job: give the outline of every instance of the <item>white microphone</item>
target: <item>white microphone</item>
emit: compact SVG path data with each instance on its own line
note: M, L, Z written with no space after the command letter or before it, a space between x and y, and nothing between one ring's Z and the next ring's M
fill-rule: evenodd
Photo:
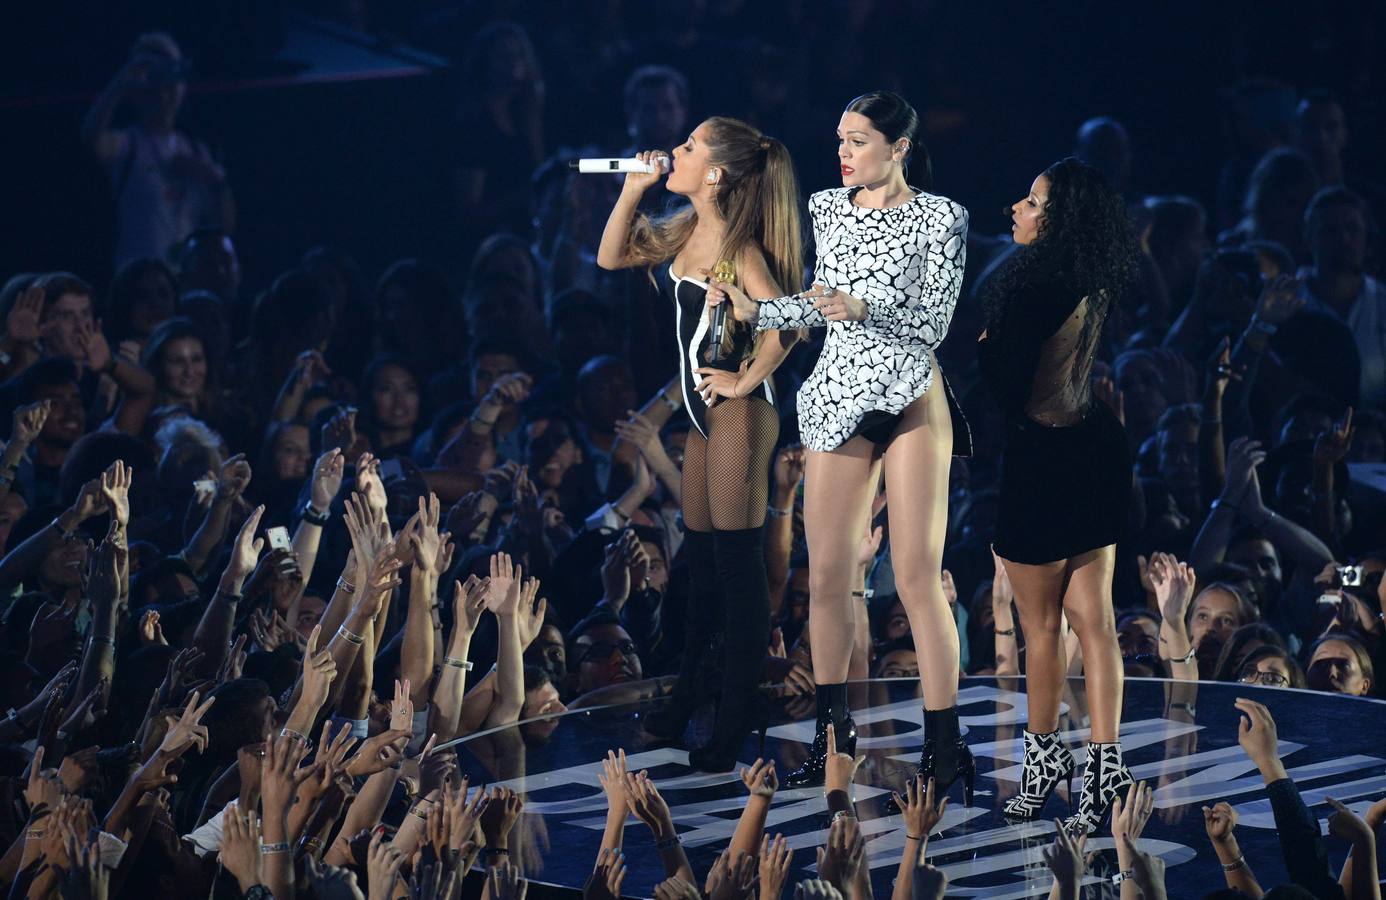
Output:
M583 174L601 174L624 173L654 174L668 172L668 156L655 157L655 165L633 158L584 158L569 162L570 167Z

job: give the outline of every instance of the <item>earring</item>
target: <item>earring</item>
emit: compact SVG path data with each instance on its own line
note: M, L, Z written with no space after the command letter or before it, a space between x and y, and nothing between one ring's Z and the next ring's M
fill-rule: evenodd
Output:
M706 184L717 184L717 178L716 169L712 168L709 168L706 178Z

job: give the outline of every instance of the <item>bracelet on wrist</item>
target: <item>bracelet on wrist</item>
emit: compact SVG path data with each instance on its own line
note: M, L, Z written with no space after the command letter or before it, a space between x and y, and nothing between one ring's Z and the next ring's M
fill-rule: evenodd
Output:
M671 849L681 844L681 840L678 834L676 833L656 842L656 850L662 852Z
M505 847L488 847L484 852L494 855L509 855L509 850Z
M215 600L220 600L235 604L239 603L243 599L242 594L222 589L218 589L214 597Z
M267 855L289 851L289 844L284 841L271 843L262 843L260 850L262 855Z
M474 667L473 663L467 659L445 656L444 661L445 665L451 666L466 671L472 671Z
M281 728L280 736L298 742L306 748L312 748L312 742L307 736L302 733L287 727Z
M928 836L927 834L922 836L912 835L907 832L906 833L907 840L910 840L918 842L922 842L926 840Z
M88 639L94 644L98 643L107 645L114 648L116 644L114 637L110 636L97 634L93 633Z
M26 831L25 835L27 839L40 839L46 834L46 829L32 829Z
M1169 705L1169 711L1178 710L1185 712L1190 716L1196 718L1196 707L1190 703L1184 702L1176 702Z
M1016 630L1013 625L1011 628L1003 629L994 628L994 634L998 636L1013 636L1016 634Z
M789 516L793 513L794 507L792 503L789 507L782 509L776 507L772 505L767 505L767 514L773 518L784 518Z
M1174 663L1186 664L1191 662L1194 658L1196 654L1196 648L1191 646L1187 653L1181 657L1161 657L1169 662Z
M874 598L874 590L869 588L861 590L853 590L850 595L855 599L863 599L868 600Z
M1222 864L1223 871L1228 872L1234 871L1245 866L1246 864L1244 855L1239 855L1236 859L1231 862Z
M321 527L325 527L330 523L330 518L328 512L318 512L310 502L301 510L300 515L301 520L309 524Z
M657 395L660 400L668 407L671 412L678 412L679 406L669 395L666 390L661 389Z
M337 584L337 588L343 592L349 594L354 594L356 587L353 583L349 581L344 577L339 577Z
M422 819L427 819L432 806L428 801L421 801L409 809L409 814Z
M1134 878L1134 870L1123 870L1111 876L1111 884L1118 885L1124 881Z
M364 642L364 636L351 631L344 624L339 627L337 632L343 639L354 645L361 646Z

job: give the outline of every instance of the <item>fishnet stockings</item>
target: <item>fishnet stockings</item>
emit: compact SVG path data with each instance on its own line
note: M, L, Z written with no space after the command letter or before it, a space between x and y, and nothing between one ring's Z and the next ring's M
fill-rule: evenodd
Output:
M705 439L696 428L690 429L685 449L682 476L682 501L685 526L694 531L731 531L762 527L765 518L769 486L768 467L778 438L779 420L774 408L761 396L721 400L705 413L710 437Z

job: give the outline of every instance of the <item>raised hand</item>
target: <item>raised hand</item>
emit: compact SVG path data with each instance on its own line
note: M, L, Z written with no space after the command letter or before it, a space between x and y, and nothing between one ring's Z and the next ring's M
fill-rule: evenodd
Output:
M627 803L632 813L651 829L656 841L674 836L676 832L671 813L667 804L646 772L628 773L622 779Z
M191 747L196 746L200 754L206 749L209 736L207 727L201 724L201 719L217 699L213 696L207 698L199 705L200 693L194 689L178 718L171 716L165 716L168 728L159 746L157 754L171 758L178 758Z
M1193 595L1196 577L1191 565L1179 561L1169 554L1155 552L1148 566L1149 578L1164 620L1181 626Z
M927 840L933 830L942 819L947 808L948 799L945 795L940 802L935 802L935 781L931 778L925 783L923 776L917 775L914 779L908 780L905 785L905 795L893 794L896 805L900 809L905 825L907 837Z
M768 834L762 836L761 850L759 856L759 900L779 900L788 876L794 854L783 834L777 834L772 841Z
M1118 840L1124 833L1134 839L1139 838L1154 808L1153 791L1145 781L1136 783L1129 791L1124 801L1119 794L1114 800L1112 807L1112 829L1113 837Z
M403 760L406 747L412 735L412 729L390 729L373 736L364 741L356 753L346 764L346 773L354 778L366 777L398 764Z
M402 680L396 678L393 698L390 705L390 715L389 724L391 730L409 730L412 735L414 707L410 697L410 680L406 678Z
M1372 827L1345 805L1332 797L1325 797L1326 802L1335 810L1328 819L1329 833L1356 845L1368 842L1374 842L1375 838Z
M645 150L636 154L637 159L652 166L655 170L649 173L637 172L631 172L625 173L623 183L623 193L642 194L649 188L657 184L661 178L669 172L671 167L669 155L665 150Z
M384 840L384 827L380 826L373 832L367 854L368 892L368 900L387 900L394 896L394 887L401 868L407 860L402 851L390 842Z
M222 864L236 879L243 893L263 881L262 876L259 816L252 810L241 810L239 804L227 809L223 817L223 830L221 838L219 857Z
M743 850L733 859L729 848L722 853L709 873L705 888L709 900L742 900L749 897L757 874L756 858Z
M626 768L626 756L623 748L618 751L609 750L606 756L601 762L601 768L598 774L598 779L606 796L609 809L621 810L628 808L628 797L625 784Z
M314 772L314 766L301 767L300 764L307 751L307 745L293 736L280 734L271 734L266 742L265 755L262 759L261 784L262 806L265 817L284 816L292 806L297 788Z
M596 864L583 889L583 900L618 900L622 893L622 886L626 873L624 854L615 849L609 848L600 851Z
M797 884L795 890L795 900L843 900L843 896L834 885L823 879L806 879ZM919 874L915 875L915 887L917 892L919 885ZM916 893L916 897L931 897L931 895ZM939 892L936 897L942 898L943 894Z
M455 627L468 636L474 634L480 622L482 614L487 608L488 588L488 580L478 578L474 575L469 575L466 582L454 581L454 589L453 598Z
M818 870L821 877L831 882L846 896L864 860L865 842L856 819L850 816L835 819L830 827L828 837L824 847L818 848Z
M310 503L317 512L324 513L330 509L331 505L340 491L344 478L345 457L340 448L333 447L322 453L314 464Z
M158 643L166 646L168 643L161 629L159 612L155 610L146 610L141 616L138 627L141 642L145 644Z
M1343 416L1328 429L1317 436L1313 452L1314 461L1320 465L1331 466L1345 459L1350 449L1355 430L1353 424L1353 407L1348 407Z
M865 754L854 758L850 754L838 752L834 725L830 723L827 729L827 756L825 764L825 793L830 793L836 790L848 791L858 769L865 760Z
M509 835L523 808L523 798L512 789L501 787L493 787L485 809L480 815L479 822L487 847L506 847Z
M380 461L368 452L362 454L356 465L356 485L372 511L383 518L387 508L387 496L380 475Z
M419 508L414 529L408 532L408 540L413 552L413 565L421 572L436 575L444 537L440 536L439 523L441 516L440 504L437 495L430 493L428 498L420 497L418 503Z
M487 607L498 616L515 616L519 606L521 569L512 565L511 557L504 552L493 554L490 559L490 577L487 589Z
M1239 743L1264 776L1280 767L1276 724L1268 708L1264 705L1248 699L1239 698L1233 703L1242 714L1239 725Z
M41 322L45 296L44 288L34 283L22 291L16 299L6 318L6 335L17 343L27 345L37 344L42 337Z
M12 419L11 441L27 448L35 441L45 425L51 411L52 399L44 399L37 402L15 408Z
M1205 831L1211 842L1218 843L1224 843L1232 838L1238 819L1235 809L1224 800L1212 807L1202 806L1202 812L1204 817Z
M254 570L264 546L264 538L254 538L265 509L263 504L253 510L243 524L233 544L230 558L227 565L227 573L234 579L244 579Z
M337 673L337 664L328 648L318 649L322 626L317 624L309 636L307 647L302 660L302 681L301 701L319 707L326 702L331 684Z
M547 612L547 599L541 598L535 602L541 583L536 577L525 578L520 593L517 615L522 651L527 649L537 638L542 630Z
M673 876L656 885L654 892L654 900L702 900L702 896L693 884L677 876ZM770 896L762 890L761 897L766 899ZM778 893L774 897L778 900Z
M217 478L217 496L224 501L234 500L242 496L250 483L252 476L251 465L247 462L244 454L236 454L229 458L221 465Z
M762 798L768 801L773 798L774 794L778 788L778 782L774 759L766 760L758 758L750 768L741 768L740 777L752 797Z
M1259 442L1242 436L1229 445L1227 452L1225 480L1221 498L1234 504L1240 503L1246 494L1256 467L1266 460L1266 453Z
M773 470L774 485L777 492L792 493L798 486L803 479L805 468L805 455L802 446L796 444L784 447L776 455Z
M527 887L527 881L521 876L519 868L507 861L498 866L489 869L487 881L490 900L523 900Z
M1061 821L1055 820L1056 841L1043 849L1043 856L1061 890L1060 897L1077 897L1077 891L1085 872L1085 861L1083 855L1084 837L1074 838L1065 831Z

